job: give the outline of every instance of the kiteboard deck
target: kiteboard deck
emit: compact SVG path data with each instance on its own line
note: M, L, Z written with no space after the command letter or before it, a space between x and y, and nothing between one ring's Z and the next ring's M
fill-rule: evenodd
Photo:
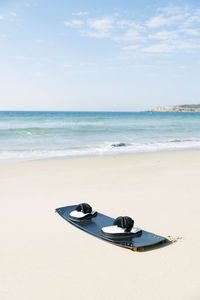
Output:
M132 237L126 238L114 239L108 238L103 235L101 231L102 227L112 226L114 219L110 217L98 212L97 216L89 220L82 221L78 222L73 221L69 218L69 214L77 207L77 205L68 206L59 208L58 207L55 211L63 218L71 224L80 229L94 236L111 243L115 245L130 249L135 251L144 249L147 247L162 243L166 241L165 237L157 235L153 233L148 232L144 230L138 235Z

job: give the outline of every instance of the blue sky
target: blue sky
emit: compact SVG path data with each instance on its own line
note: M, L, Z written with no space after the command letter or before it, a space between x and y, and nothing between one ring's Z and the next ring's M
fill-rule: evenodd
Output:
M156 106L191 103L200 103L200 2L192 0L188 1L126 0L103 0L99 1L79 0L63 0L55 1L51 0L5 1L0 0L0 110L93 110L134 111L150 109Z

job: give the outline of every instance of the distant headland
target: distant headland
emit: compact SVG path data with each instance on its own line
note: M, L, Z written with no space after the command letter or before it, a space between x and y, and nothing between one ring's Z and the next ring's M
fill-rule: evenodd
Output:
M184 105L168 106L166 106L158 107L154 109L152 109L152 112L200 112L200 104L196 104L186 105L188 104Z

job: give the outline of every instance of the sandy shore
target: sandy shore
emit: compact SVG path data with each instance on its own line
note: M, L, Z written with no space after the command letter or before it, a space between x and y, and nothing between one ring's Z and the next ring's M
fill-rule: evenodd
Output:
M165 300L196 300L200 299L200 288L199 284L200 266L200 152L196 151L187 152L140 155L129 157L82 158L74 160L20 163L6 163L0 165L0 189L1 193L0 226L1 245L0 250L0 300L45 300L88 299ZM54 208L87 201L97 210L114 217L121 215L129 215L135 219L135 225L161 235L179 237L183 238L171 245L153 250L139 253L114 246L86 234L67 223L54 212Z

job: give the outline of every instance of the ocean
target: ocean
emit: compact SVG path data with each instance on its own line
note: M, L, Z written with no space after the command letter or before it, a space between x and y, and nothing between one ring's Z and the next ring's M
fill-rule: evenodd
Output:
M23 161L53 159L63 159L86 156L106 156L129 155L142 153L161 152L192 149L200 149L200 113L168 113L146 112L30 112L0 111L0 161Z

